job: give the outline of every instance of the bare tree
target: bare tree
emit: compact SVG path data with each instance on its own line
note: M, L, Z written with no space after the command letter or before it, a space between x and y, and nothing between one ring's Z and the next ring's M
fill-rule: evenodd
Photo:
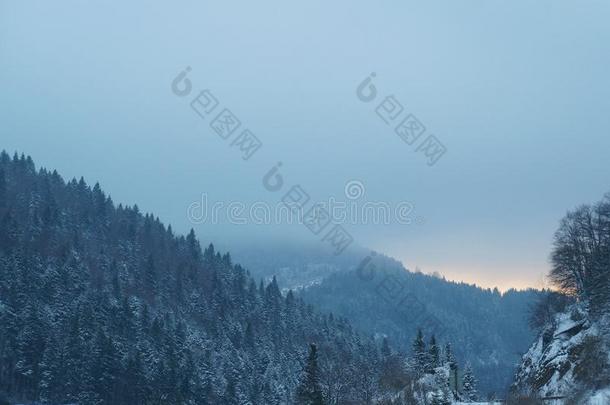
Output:
M575 296L596 308L600 308L608 304L610 291L610 194L607 194L602 201L593 206L584 205L568 213L562 220L554 238L554 248L551 256L552 266L550 277L552 281L562 292Z

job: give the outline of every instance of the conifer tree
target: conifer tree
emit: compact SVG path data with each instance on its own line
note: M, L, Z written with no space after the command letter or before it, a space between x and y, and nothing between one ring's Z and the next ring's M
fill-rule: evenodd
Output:
M421 329L418 329L417 334L412 346L413 355L415 370L417 374L423 374L427 370L428 360L428 355L426 352L426 346L424 340L423 334Z
M440 350L437 344L436 339L434 335L433 334L430 341L429 354L429 370L434 371L435 368L440 366Z
M40 384L41 390L41 399L51 403L55 402L59 403L63 399L64 393L64 385L66 381L65 374L65 361L63 348L55 336L51 336L46 346L41 365L41 380Z
M385 361L387 361L391 355L391 352L387 338L388 337L384 337L382 342L381 351L382 360Z
M463 376L462 381L462 391L466 400L473 402L478 399L477 382L474 376L471 364L468 362L465 367Z
M7 196L6 191L6 180L4 172L1 168L0 170L0 210L2 210L6 204L6 200Z
M444 353L445 359L443 360L451 366L456 364L456 360L454 355L452 351L451 345L450 343L446 343Z
M311 344L308 357L303 372L300 383L297 389L296 400L296 404L301 405L324 405L319 379L319 374L317 348L315 344Z

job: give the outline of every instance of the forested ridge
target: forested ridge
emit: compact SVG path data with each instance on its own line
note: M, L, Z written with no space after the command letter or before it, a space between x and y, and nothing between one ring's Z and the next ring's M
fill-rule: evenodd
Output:
M435 332L438 338L451 343L457 360L463 365L469 362L480 381L479 389L485 395L494 393L499 396L504 396L513 380L516 365L535 337L535 332L528 327L529 310L542 294L536 290L511 290L501 293L496 289L486 289L464 283L450 282L440 277L407 271L401 263L377 253L369 264L370 270L362 269L334 273L320 283L303 290L300 295L306 302L315 303L321 309L347 318L356 329L387 336L393 346L400 350L408 350L419 329L424 328L428 334Z
M41 400L46 403L115 404L264 404L293 403L310 344L317 344L320 371L319 384L326 400L368 402L377 390L379 351L373 340L356 334L345 320L318 313L290 292L282 296L275 280L266 285L256 283L242 266L233 264L230 255L217 252L211 244L203 251L193 231L181 237L151 214L142 214L136 206L115 205L97 184L91 188L83 179L65 182L56 171L37 170L31 158L0 154L0 393L15 401Z

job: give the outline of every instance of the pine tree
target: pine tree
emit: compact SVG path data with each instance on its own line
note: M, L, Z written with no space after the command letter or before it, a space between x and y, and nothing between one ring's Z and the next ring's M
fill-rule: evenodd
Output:
M40 376L40 366L44 352L45 345L44 328L37 309L33 305L29 305L24 312L25 324L18 337L17 343L18 347L17 354L18 361L15 367L20 374L20 378L29 395L38 395L37 388Z
M468 362L465 367L463 376L462 381L462 391L465 397L468 401L473 402L478 399L477 382L474 376L471 364Z
M428 355L426 351L426 346L424 340L423 334L421 329L418 329L416 338L413 343L412 348L415 370L417 374L423 374L427 369L429 361L428 360Z
M434 376L434 390L431 396L431 405L450 405L453 401L453 395L449 386L449 374L447 368L441 368Z
M65 374L65 357L64 346L60 344L55 336L51 336L46 346L41 365L41 380L40 384L41 390L41 399L47 403L59 403L65 397L65 389L64 385L66 381Z
M249 348L253 348L255 345L255 338L253 329L252 325L250 321L248 321L244 335L244 344Z
M97 336L96 341L94 368L93 372L94 378L95 389L99 396L104 399L104 403L110 404L115 403L114 396L116 393L117 380L120 372L119 361L114 345L110 337L107 337L104 333L100 331Z
M452 351L451 345L450 343L446 343L444 353L445 358L444 361L451 366L456 364L456 360L454 355Z
M382 360L385 361L387 361L391 355L391 352L387 338L388 337L384 337L382 342L381 351Z
M120 383L122 385L121 390L124 394L124 399L126 403L141 403L145 394L145 386L146 382L140 353L137 351L128 357L124 371L124 377Z
M311 344L307 360L300 383L297 389L296 400L296 404L301 405L324 405L319 379L319 374L317 348L315 344Z
M429 372L431 369L433 373L435 368L440 366L440 350L437 344L436 339L434 335L433 334L430 341L429 354Z
M144 272L144 291L147 297L151 299L155 296L157 284L156 283L156 278L157 276L155 262L151 253L146 262Z
M0 210L1 210L5 207L6 203L7 194L6 185L6 180L4 170L0 169Z

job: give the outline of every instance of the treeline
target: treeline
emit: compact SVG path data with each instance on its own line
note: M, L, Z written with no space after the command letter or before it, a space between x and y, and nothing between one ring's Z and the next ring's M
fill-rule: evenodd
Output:
M428 335L435 333L438 339L453 342L455 356L462 365L470 361L475 372L479 377L479 389L486 396L493 393L501 395L506 392L514 377L515 365L520 361L520 353L526 352L536 335L528 326L528 312L541 294L535 290L520 291L510 290L504 293L463 283L450 282L438 277L406 271L401 264L377 254L364 272L365 278L356 271L337 272L318 284L304 290L299 294L306 302L314 303L321 309L345 317L360 330L386 335L391 343L401 352L408 352L419 328L424 328Z
M378 385L379 390L369 390L374 396L362 398L360 404L401 405L450 405L456 401L475 402L479 397L477 380L469 362L461 371L449 343L441 346L432 335L428 344L425 342L423 333L420 329L408 355L392 350L386 337L382 340L378 379L375 383ZM325 374L319 364L317 345L311 345L294 402L299 405L317 405L349 403L336 396L327 384L323 384Z
M478 385L470 362L465 362L465 367L461 368L455 357L450 343L440 344L433 334L427 344L421 330L418 330L410 354L404 362L400 362L400 356L393 352L385 340L382 346L382 385L396 386L397 384L402 386L397 400L386 402L390 404L418 404L449 405L455 401L474 402L479 398Z
M153 215L140 213L138 207L117 206L97 185L91 187L82 179L65 182L58 173L36 168L31 158L22 155L10 157L4 152L0 154L0 394L15 402L40 401L46 403L119 404L270 404L293 403L309 344L314 342L319 350L320 384L326 403L349 402L365 403L378 395L381 355L375 342L354 332L346 320L320 314L290 292L282 296L275 280L268 284L256 283L241 266L233 264L230 255L217 252L211 245L203 251L193 232L180 237Z

